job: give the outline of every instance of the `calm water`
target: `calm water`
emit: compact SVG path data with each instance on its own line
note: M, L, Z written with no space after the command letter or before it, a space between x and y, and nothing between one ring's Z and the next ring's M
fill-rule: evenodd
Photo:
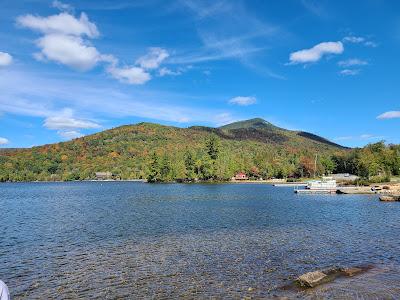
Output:
M191 185L175 184L155 185L127 182L76 182L70 183L28 183L0 184L0 278L7 283L14 299L83 298L113 299L126 297L133 298L242 298L247 296L257 298L271 298L281 296L316 299L327 298L400 299L400 203L380 203L376 196L295 195L291 188L276 188L266 185L221 184L217 185ZM336 265L348 266L359 265L374 265L373 270L359 276L343 279L310 291L295 292L281 289L300 274Z

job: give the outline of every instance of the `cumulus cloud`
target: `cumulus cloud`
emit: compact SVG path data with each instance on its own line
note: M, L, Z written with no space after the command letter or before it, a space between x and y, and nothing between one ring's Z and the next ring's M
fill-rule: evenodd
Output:
M80 37L60 34L50 34L44 36L37 41L38 48L41 48L41 53L36 54L36 59L48 59L68 66L76 70L85 71L92 69L98 62L102 60L102 57L95 47L91 46Z
M377 116L377 119L383 120L385 119L389 119L400 118L400 111L390 111L386 112L381 114L382 115Z
M86 40L82 37L93 38L100 36L95 24L90 21L85 13L81 13L79 19L72 15L66 12L46 17L28 15L21 16L17 18L17 24L23 27L42 33L44 35L36 41L36 44L41 51L33 56L39 60L48 60L57 62L63 64L80 71L86 71L92 69L98 62L102 60L103 56ZM54 2L53 5L62 5L62 2Z
M246 106L254 104L257 102L256 98L251 96L238 96L229 100L229 103L241 106Z
M7 53L3 52L0 52L0 67L2 67L7 66L11 64L13 59L11 55Z
M61 34L79 36L86 36L90 38L94 38L99 36L99 32L95 24L89 21L88 16L82 12L79 19L68 13L63 12L57 15L53 15L46 17L34 16L30 14L18 17L17 22L20 26L46 34Z
M27 15L21 16L17 18L17 24L24 27L44 34L35 42L40 51L34 54L35 58L40 61L53 61L62 64L79 71L89 71L101 62L109 64L105 69L112 77L117 79L122 82L130 84L143 84L152 79L149 70L158 69L163 61L170 55L165 49L157 47L149 48L148 53L140 57L136 61L136 66L128 66L120 67L118 60L115 56L100 53L88 40L99 36L99 32L95 24L91 22L85 13L81 13L79 19L67 12L62 12L59 14L46 17ZM172 71L168 69L164 69L159 71L160 76L169 75L177 75L183 71ZM53 6L63 10L69 9L69 6L58 1L54 1Z
M344 69L340 71L340 75L341 74L345 76L354 76L359 74L360 72L360 70L358 69Z
M123 82L131 84L135 84L139 85L145 83L151 79L151 75L144 70L144 69L137 67L125 67L121 68L114 66L109 66L111 67L107 68L107 72L113 77Z
M9 140L3 137L0 137L0 145L4 145L9 144Z
M149 48L149 52L145 55L141 57L136 60L136 64L137 64L144 69L157 69L164 60L169 57L169 54L165 49L157 47L151 47L153 48Z
M290 64L309 63L316 62L320 60L324 55L333 54L339 54L343 53L344 49L342 42L338 41L339 42L324 42L317 45L309 49L305 49L291 53L290 56Z
M342 67L360 66L368 65L368 62L366 61L355 58L352 59L344 60L338 62L338 65Z

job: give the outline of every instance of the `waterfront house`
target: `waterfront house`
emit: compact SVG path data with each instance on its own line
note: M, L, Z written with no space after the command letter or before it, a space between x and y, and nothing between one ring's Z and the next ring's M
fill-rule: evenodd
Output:
M234 177L234 180L247 180L249 179L247 175L245 173L241 172L237 173Z

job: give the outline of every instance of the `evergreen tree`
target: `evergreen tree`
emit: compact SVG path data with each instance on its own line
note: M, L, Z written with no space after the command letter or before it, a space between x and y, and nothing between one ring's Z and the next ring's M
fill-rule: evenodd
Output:
M190 180L194 179L195 173L195 162L192 155L191 151L186 151L185 155L184 156L185 167L186 171L185 173L186 179Z
M153 153L151 160L149 173L147 179L148 182L155 182L160 181L160 169L158 157L156 153Z
M202 173L203 177L207 180L216 177L216 160L218 159L220 150L219 147L220 145L219 140L215 134L212 134L206 143L206 151L208 155L208 159L204 159L204 162L202 168Z
M219 149L219 140L215 134L212 134L206 143L206 149L207 153L212 161L214 161L218 158L220 150Z

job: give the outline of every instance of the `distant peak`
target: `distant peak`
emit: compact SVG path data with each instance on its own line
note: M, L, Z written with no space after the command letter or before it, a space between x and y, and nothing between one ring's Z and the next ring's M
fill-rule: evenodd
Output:
M274 126L269 122L261 118L252 118L254 119L250 119L236 122L225 125L220 127L222 129L229 129L227 130L233 129L252 128L257 128L269 126Z

